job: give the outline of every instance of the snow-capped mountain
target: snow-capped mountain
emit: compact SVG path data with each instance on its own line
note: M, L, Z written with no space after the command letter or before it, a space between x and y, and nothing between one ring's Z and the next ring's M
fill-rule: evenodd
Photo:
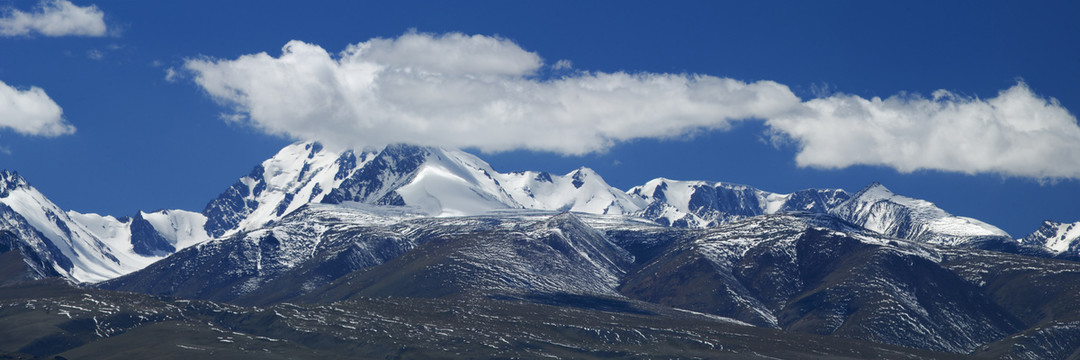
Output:
M660 178L649 181L644 185L632 188L627 193L647 205L637 214L665 225L684 227L709 227L747 217L784 212L799 211L818 213L824 213L850 197L844 190L825 190L809 189L787 194L780 194L763 191L748 186L718 182L712 183L701 181L679 181Z
M625 214L637 211L643 204L608 184L591 169L581 168L563 176L555 176L549 173L529 171L503 174L496 171L487 163L473 155L460 151L405 145L390 145L323 199L324 204L351 201L381 205L405 205L415 207L433 215L476 215L504 209L528 209L573 211L597 214Z
M202 213L206 217L205 230L212 237L218 237L244 230L259 228L308 203L319 202L329 193L375 157L375 153L363 152L358 154L351 150L336 152L325 149L317 142L303 142L287 146L252 170L250 174L241 178L215 199L208 203Z
M857 193L849 199L829 211L834 215L870 230L889 236L932 244L955 245L973 245L983 243L1008 242L1013 241L1007 233L994 226L972 218L951 215L930 202L895 194L884 186L875 182Z
M0 261L0 287L31 278L58 277L93 283L98 288L256 305L384 298L529 302L603 313L605 317L644 306L719 319L728 324L831 336L954 353L1012 354L1021 349L1027 358L1064 357L1075 353L1080 343L1065 342L1080 333L1077 291L1072 286L1080 276L1077 263L1044 257L1078 252L1080 224L1047 223L1019 244L993 225L948 213L929 202L898 195L875 183L853 195L841 190L809 190L780 194L729 183L656 179L623 193L587 167L560 176L542 172L500 173L478 157L461 151L402 145L361 152L328 150L316 143L297 143L282 149L209 203L203 213L169 209L117 217L61 210L15 173L0 171Z
M208 218L205 228L212 237L220 237L247 230L257 229L278 220L306 203L336 204L354 202L375 205L407 206L434 216L478 215L500 210L524 209L561 210L601 214L629 214L640 210L645 204L608 184L591 169L581 168L563 176L537 172L500 173L476 156L460 151L400 144L390 145L378 151L366 151L358 154L350 150L334 152L311 141L288 146L261 164L208 204L202 213Z
M202 213L174 210L138 213L128 218L62 211L14 174L5 175L3 199L5 227L18 234L41 257L63 276L81 281L101 281L140 269L158 259L197 243L262 229L309 204L344 204L407 208L409 212L438 217L491 214L535 210L632 217L674 227L707 228L754 216L794 212L829 214L884 235L927 243L1001 249L1018 246L1004 231L978 220L951 215L929 202L896 195L876 182L853 196L840 189L809 189L786 194L773 193L748 186L719 182L681 181L658 178L624 192L608 184L598 173L583 167L562 175L531 171L500 173L479 157L462 151L400 144L362 151L328 149L316 142L301 142L287 146L263 162L207 204ZM1069 247L1058 240L1050 248ZM46 276L47 271L38 269L35 276Z
M94 282L116 277L140 269L180 248L209 239L201 230L202 217L198 214L179 210L137 214L134 218L117 219L113 217L63 211L15 172L0 171L0 228L10 231L19 237L33 256L45 261L39 262L23 259L33 277L45 277L54 273L77 281ZM46 263L51 269L43 267L41 263Z
M378 205L406 205L417 208L431 215L472 215L499 209L521 208L501 186L493 174L497 174L487 163L472 155L458 151L398 144L388 146L323 199L323 203L338 203L349 201Z
M629 297L732 318L761 326L863 339L905 346L965 353L1024 328L1015 317L998 305L962 272L947 267L943 262L949 258L953 267L979 266L983 262L966 260L968 256L987 256L992 264L1007 264L1008 271L988 270L989 278L1006 278L1009 272L1028 265L1019 265L1021 256L900 240L862 229L828 214L791 213L748 218L704 230L702 234L684 243L671 245L668 251L640 265L639 270L626 276L620 290ZM1069 271L1075 271L1077 264L1067 264Z
M387 207L352 205L310 204L263 228L191 247L133 274L97 284L99 288L264 306L284 303L331 303L339 300L390 299L442 299L471 303L477 299L502 299L604 311L605 317L618 316L628 303L641 301L721 318L730 323L839 337L964 354L1012 335L1008 341L1031 343L1022 349L1036 354L1071 353L1077 345L1042 340L1067 338L1077 325L1043 321L1054 312L1027 311L1049 299L1062 302L1063 319L1071 319L1074 292L1059 288L1057 277L1069 281L1080 277L1077 263L901 240L868 230L829 214L800 212L752 217L705 229L667 227L638 221L629 217L534 211L502 212L489 215L460 217L434 217L413 213L383 213ZM1029 293L1052 295L1018 299L996 293L1020 286L1027 287ZM637 243L661 239L658 252ZM1027 328L1039 330L1028 336Z
M607 184L600 175L591 169L582 167L562 176L553 175L549 173L528 171L500 174L499 180L505 189L517 203L528 209L567 211L595 214L633 214L648 205L645 201L633 197Z
M1047 220L1039 229L1018 241L1022 244L1042 248L1057 256L1076 259L1080 257L1080 222L1070 223L1062 223Z

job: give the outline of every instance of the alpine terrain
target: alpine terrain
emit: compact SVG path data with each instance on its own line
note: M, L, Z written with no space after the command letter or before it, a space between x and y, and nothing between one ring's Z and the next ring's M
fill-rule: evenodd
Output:
M655 179L625 191L612 187L597 172L583 167L562 175L534 171L501 173L477 156L462 151L400 144L365 150L332 149L310 141L287 146L210 200L202 211L161 210L118 217L61 210L14 171L0 171L0 354L12 358L194 358L430 358L955 358L1080 359L1080 257L1080 224L1048 222L1020 240L985 222L951 214L928 201L896 194L876 182L852 194L841 189L808 189L785 194L722 182Z

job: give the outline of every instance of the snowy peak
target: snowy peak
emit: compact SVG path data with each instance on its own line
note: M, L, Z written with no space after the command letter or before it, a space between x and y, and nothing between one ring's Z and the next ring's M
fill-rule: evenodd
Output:
M24 178L23 178L16 172L5 170L0 170L0 198L4 198L8 196L10 192L19 188L29 187L29 185Z
M1080 221L1073 223L1063 223L1046 220L1038 230L1018 241L1023 244L1043 248L1058 256L1080 258Z
M145 256L163 256L175 252L176 248L171 244L155 229L153 225L142 216L142 212L137 212L135 216L131 219L129 226L131 234L131 242L135 253Z
M386 147L363 166L359 167L353 174L343 179L339 186L335 186L320 202L327 203L339 203L347 201L384 205L404 205L401 199L391 192L395 189L408 183L430 155L434 149L423 147L400 144L393 144Z
M584 212L598 214L627 214L638 210L644 205L609 185L591 169L581 168L561 177L543 172L522 172L502 174L494 170L488 163L473 155L461 151L398 144L388 146L372 160L333 190L321 201L325 203L357 202L376 205L394 205L415 207L428 214L443 216L483 214L503 209L529 209Z
M515 202L528 209L583 212L594 214L630 214L643 208L646 204L609 185L593 170L586 168L580 168L562 176L555 176L545 172L517 172L499 175L499 181Z
M117 219L113 217L62 210L22 178L13 172L0 171L3 184L3 195L0 199L0 230L5 230L16 236L22 244L25 263L39 275L56 274L76 281L94 282L111 278L140 269L182 247L169 241L166 234L156 230L148 213L140 213L132 218ZM40 269L43 263L53 269Z
M992 241L1012 241L1007 233L993 226L975 219L952 215L939 208L931 202L895 194L876 181L858 192L849 199L829 212L853 223L879 233L899 238L935 244L955 245L975 242Z
M351 151L337 152L326 149L318 142L302 142L287 146L272 157L254 168L250 174L241 178L215 199L208 203L203 212L206 217L205 230L212 237L218 237L246 229L255 229L275 220L307 203L321 201L330 190L338 186L375 155L367 152L357 154Z
M911 198L900 196L896 194L880 183L875 181L862 189L851 197L863 199L859 201L895 200L901 202L906 202L917 201ZM928 205L933 206L933 203Z
M427 213L439 216L473 215L486 213L493 210L521 208L502 187L498 179L499 174L492 169L489 164L470 154L459 151L429 148L427 158L417 169L407 183L393 191L403 204L418 208Z
M321 202L328 203L356 202L375 205L411 206L433 215L466 215L483 213L494 209L520 208L501 187L495 176L498 175L487 163L472 155L459 151L399 144L387 146L376 156L330 192Z

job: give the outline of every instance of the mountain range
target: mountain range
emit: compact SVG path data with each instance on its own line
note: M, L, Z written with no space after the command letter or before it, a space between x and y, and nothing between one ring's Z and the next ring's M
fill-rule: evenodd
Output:
M544 336L547 345L531 345L532 353L508 345L511 328L491 330L483 336L502 337L505 343L458 349L475 356L578 356L591 347L607 345L614 356L705 356L717 348L683 347L694 351L647 351L640 347L716 336L674 325L670 330L683 335L663 337L638 322L644 316L663 323L706 323L736 332L756 332L762 340L796 336L802 345L769 349L756 343L738 343L743 354L832 357L890 353L890 357L980 356L1026 358L1066 358L1080 355L1080 262L1080 224L1046 222L1032 234L1017 240L986 222L951 214L929 202L896 194L876 182L853 194L839 189L809 189L782 195L731 183L654 179L625 191L612 187L592 169L581 168L564 175L528 171L501 173L476 156L462 151L398 144L375 150L332 150L312 141L288 145L210 201L202 211L161 210L118 217L63 211L15 172L0 171L0 284L18 293L68 294L15 301L52 303L56 306L74 296L116 298L135 296L156 308L181 301L205 307L225 306L237 314L255 314L273 306L283 322L268 322L264 337L294 341L285 352L358 350L323 343L363 333L355 324L308 336L298 324L331 306L354 307L359 303L408 303L431 311L391 315L422 321L436 321L440 306L478 316L505 306L533 309L547 315L521 318L524 323L541 322L550 312L573 308L587 318L616 313L626 333L615 338ZM79 354L107 341L99 325L92 335L77 327L58 326L0 344L0 350L42 356ZM179 319L211 316L189 308L166 317L140 316L109 328L135 338ZM34 305L6 318L0 307L0 321L53 314ZM260 328L235 317L211 320L224 328ZM188 347L234 351L229 342L193 341ZM437 351L435 343L421 341L416 351ZM633 341L621 337L636 331L645 340ZM63 279L79 286L49 283L50 279ZM449 332L468 333L466 323ZM94 310L79 313L98 321ZM855 341L852 346L836 347L839 341ZM401 350L400 357L425 354ZM388 340L364 351L399 342ZM146 295L113 295L114 290Z

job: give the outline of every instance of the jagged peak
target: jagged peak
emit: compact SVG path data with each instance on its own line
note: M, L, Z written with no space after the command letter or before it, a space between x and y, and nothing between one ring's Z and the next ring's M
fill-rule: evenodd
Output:
M852 199L885 199L897 196L895 193L877 181L874 181L852 196Z
M602 178L593 170L589 168L582 166L567 175L572 178L572 185L576 188L580 188L588 181L597 181L603 183Z
M0 198L4 198L9 195L10 191L21 188L30 188L29 183L15 171L4 170L0 170Z
M28 182L20 175L14 171L3 169L5 170L0 170L0 186L7 188L24 187L29 186Z
M627 191L628 194L644 197L655 197L657 190L662 191L668 187L668 182L671 180L661 177L660 177L649 180L643 185L636 186Z
M579 176L583 176L598 175L596 171L590 168L583 166L582 166L577 169L576 169L569 174L567 175Z

